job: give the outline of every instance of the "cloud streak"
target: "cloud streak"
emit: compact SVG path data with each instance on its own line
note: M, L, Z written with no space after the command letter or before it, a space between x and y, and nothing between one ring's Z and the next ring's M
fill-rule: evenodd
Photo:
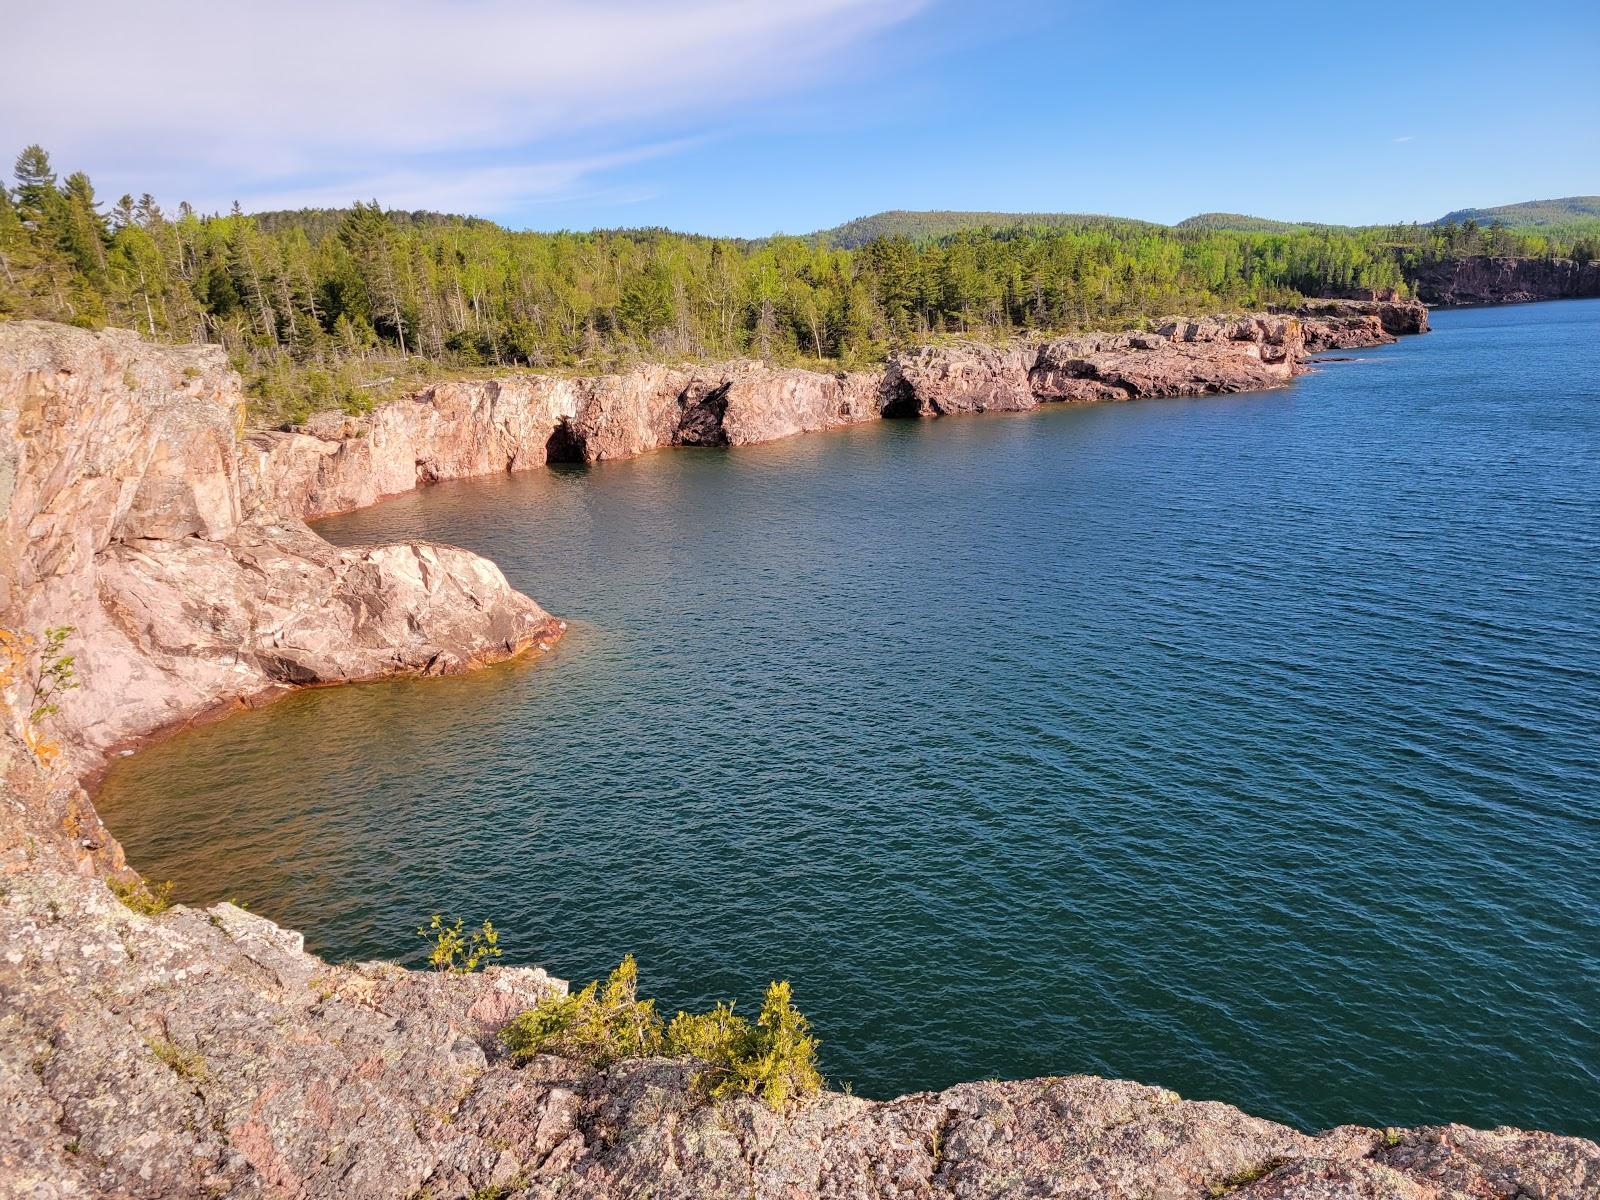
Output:
M160 186L212 208L237 197L252 205L343 202L375 192L388 205L503 211L521 199L569 191L611 166L666 152L746 106L812 85L836 73L849 51L916 12L925 0L820 0L786 4L741 0L347 0L335 4L293 0L262 6L227 0L197 9L187 3L88 1L30 6L7 18L16 51L0 79L0 133L17 146L39 140L64 162L131 187Z

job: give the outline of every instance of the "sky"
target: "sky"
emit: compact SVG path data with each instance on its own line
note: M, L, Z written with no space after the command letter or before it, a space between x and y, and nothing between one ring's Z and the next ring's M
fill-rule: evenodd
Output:
M1449 210L1600 191L1600 1L1251 5L1083 0L560 0L276 0L272 3L93 0L0 0L0 26L10 47L0 79L0 158L39 141L62 173L86 170L104 199L149 191L169 208L186 199L203 211L344 205L356 199L489 217L518 229L656 226L734 237L808 232L889 208L1099 212L1169 222L1206 210L1352 224L1434 219Z

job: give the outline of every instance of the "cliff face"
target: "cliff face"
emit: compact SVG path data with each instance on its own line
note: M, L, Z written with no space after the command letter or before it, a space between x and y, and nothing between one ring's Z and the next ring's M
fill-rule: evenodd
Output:
M216 710L259 700L292 685L367 679L400 672L448 672L515 653L537 640L559 637L559 624L508 585L494 563L453 548L423 544L337 549L310 532L293 513L260 505L253 462L239 450L244 408L238 380L216 348L152 346L125 332L95 333L33 322L0 323L0 627L36 633L52 625L74 626L71 648L86 686L63 694L54 725L76 766L85 767L109 746Z
M553 1057L515 1068L499 1053L494 1033L515 1012L566 986L537 969L495 969L473 976L422 975L381 963L336 967L305 953L300 936L227 904L141 916L114 898L103 879L125 864L72 774L117 740L297 684L460 668L559 634L559 626L480 557L428 543L336 550L299 521L441 478L531 467L552 458L598 462L668 444L735 445L902 412L961 412L1078 400L1230 390L1288 382L1311 344L1370 345L1394 336L1379 312L1179 322L1153 333L1083 338L1009 350L956 346L897 357L882 376L776 371L749 364L689 371L650 367L621 378L446 384L357 420L325 414L299 432L241 435L238 383L214 350L152 347L124 334L0 324L0 624L16 630L73 623L85 688L67 695L58 722L71 762L47 767L22 743L24 687L0 686L0 1196L247 1197L762 1197L1205 1197L1581 1197L1595 1194L1600 1148L1579 1138L1445 1126L1386 1132L1349 1126L1314 1136L1145 1085L1086 1077L980 1083L878 1103L831 1093L782 1118L751 1101L708 1104L693 1098L684 1062L632 1061L599 1073Z
M960 343L895 353L881 372L824 373L741 362L692 368L644 366L626 375L571 379L534 376L440 384L360 417L321 413L293 431L260 431L248 435L242 476L248 505L310 519L350 510L433 481L534 468L551 461L599 463L674 445L740 446L882 418L1028 410L1048 402L1084 402L1247 391L1284 385L1306 370L1306 355L1326 349L1376 346L1427 329L1426 309L1414 302L1321 301L1284 314L1171 321L1147 333L1101 334L1007 347Z
M734 446L772 440L879 417L876 375L833 375L736 363L692 370L646 365L626 375L581 379L530 377L440 384L358 418L322 413L293 432L263 431L248 436L246 483L251 502L262 508L311 518L365 506L379 498L439 480L540 467L551 461L593 463L625 458L669 445Z
M1459 259L1415 271L1409 281L1420 300L1431 305L1479 305L1600 296L1600 261L1581 263L1567 259L1529 259L1479 256Z

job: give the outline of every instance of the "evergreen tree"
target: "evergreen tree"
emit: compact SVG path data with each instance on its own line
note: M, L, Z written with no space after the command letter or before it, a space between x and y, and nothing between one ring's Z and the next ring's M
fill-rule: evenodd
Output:
M432 363L442 368L528 366L608 370L645 356L761 357L770 361L856 363L942 333L992 338L1131 326L1166 315L1264 306L1341 289L1403 287L1406 273L1488 248L1509 255L1594 258L1600 221L1525 229L1493 225L1397 226L1357 230L1284 226L1171 228L1097 217L960 230L916 238L892 223L854 250L790 236L746 243L643 230L519 234L483 221L425 213L385 212L376 202L296 213L202 217L184 202L169 220L151 195L120 197L107 218L87 176L75 172L60 184L44 149L30 145L15 160L16 189L0 188L0 315L134 326L147 336L223 344L267 407L290 413L315 403L366 403L372 380L415 378Z

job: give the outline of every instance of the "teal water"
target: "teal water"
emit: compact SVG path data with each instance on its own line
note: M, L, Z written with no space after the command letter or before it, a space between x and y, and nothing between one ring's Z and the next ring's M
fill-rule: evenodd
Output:
M316 691L177 739L119 764L97 799L133 862L194 900L237 895L335 957L417 954L413 928L438 908L502 926L509 956L582 981L636 952L645 986L670 1010L728 996L751 1005L769 977L789 977L824 1041L825 1070L872 1096L984 1077L1086 1072L1136 1078L1302 1125L1456 1120L1600 1135L1600 378L1600 301L1437 313L1436 333L1338 363L1282 392L880 425L730 452L670 451L629 462L442 485L321 526L337 542L426 536L478 549L572 627L552 653L466 678Z

